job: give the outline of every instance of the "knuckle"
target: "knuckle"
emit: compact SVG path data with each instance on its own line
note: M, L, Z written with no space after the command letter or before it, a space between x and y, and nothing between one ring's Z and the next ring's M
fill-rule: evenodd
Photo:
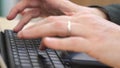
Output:
M63 22L57 21L53 24L53 28L54 27L58 29L63 29L65 24Z
M23 11L23 9L19 7L16 6L15 8L12 8L19 13Z
M89 11L83 11L82 14L91 14L91 12Z
M88 20L88 19L92 19L91 20L96 18L96 16L92 14L84 14L83 16L82 14L80 18Z
M56 32L55 33L59 36L66 36L67 32L66 34L67 30L66 28L65 25L66 27L65 23L61 22L55 22L54 24L53 22L53 27Z

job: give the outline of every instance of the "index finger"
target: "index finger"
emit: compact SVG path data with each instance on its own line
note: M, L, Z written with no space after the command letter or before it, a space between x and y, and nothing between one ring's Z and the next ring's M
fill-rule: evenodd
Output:
M28 5L26 1L22 0L19 2L21 3L19 3L14 7L12 9L9 14L8 13L7 19L11 20L15 18L16 17L18 13L22 12Z

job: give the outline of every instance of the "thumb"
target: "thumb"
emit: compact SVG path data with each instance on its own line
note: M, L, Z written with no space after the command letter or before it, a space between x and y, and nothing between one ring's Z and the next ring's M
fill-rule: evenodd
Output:
M58 50L72 51L77 52L86 52L87 53L91 48L89 45L88 47L89 41L83 38L79 37L80 38L76 37L62 38L52 38L48 37L43 39L44 46L46 46L46 47Z

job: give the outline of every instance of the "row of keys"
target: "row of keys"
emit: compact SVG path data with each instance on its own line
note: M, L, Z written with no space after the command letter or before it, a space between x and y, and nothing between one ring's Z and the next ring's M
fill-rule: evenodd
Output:
M63 64L58 56L55 51L56 50L47 49L43 51L39 50L40 39L32 40L25 40L17 38L17 37L16 33L12 33L11 31L7 32L9 33L10 41L13 55L16 66L16 67L20 68L18 67L22 68L26 67L31 68L65 68Z

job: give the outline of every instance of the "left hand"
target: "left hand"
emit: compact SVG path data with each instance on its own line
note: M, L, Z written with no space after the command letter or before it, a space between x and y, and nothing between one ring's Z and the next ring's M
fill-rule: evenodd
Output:
M11 10L7 17L7 19L11 20L15 18L19 13L20 15L21 13L22 17L20 21L14 29L14 31L18 32L19 31L28 23L31 19L39 17L45 17L53 15L51 16L60 15L66 14L67 15L71 15L78 12L81 8L81 10L87 10L85 11L91 10L92 12L92 9L86 9L86 7L83 7L79 8L79 6L73 3L68 0L20 0Z
M88 12L92 14L94 14L100 16L104 18L106 18L106 15L101 11L95 8L93 8L82 6L76 4L71 2L72 1L66 0L19 0L21 1L17 3L10 12L7 17L7 19L11 20L15 18L17 15L21 13L22 17L18 24L17 25L14 29L15 32L17 32L21 30L22 30L23 27L32 19L38 17L44 17L42 16L46 17L48 16L52 16L59 15L57 16L64 14L69 16L76 15L78 13L82 14L80 15L84 14L88 13ZM27 8L27 12L26 10Z
M74 16L55 16L49 17L38 23L32 26L27 28L28 29L23 30L18 33L18 37L23 38L38 38L43 37L43 41L42 39L43 44L49 48L60 50L65 50L78 52L82 52L86 53L91 56L104 63L113 67L120 67L119 62L120 64L120 58L119 60L120 54L119 55L120 49L120 26L117 25L98 16L91 14L87 13L89 14L78 15ZM68 37L66 37L68 34L67 23L70 19L71 23L71 29L70 36ZM52 36L59 36L64 37L66 38L57 38Z

